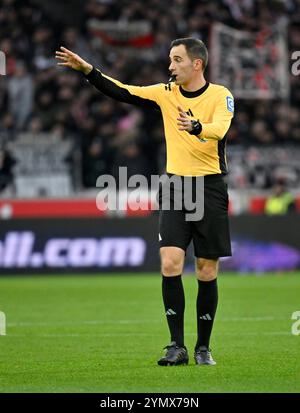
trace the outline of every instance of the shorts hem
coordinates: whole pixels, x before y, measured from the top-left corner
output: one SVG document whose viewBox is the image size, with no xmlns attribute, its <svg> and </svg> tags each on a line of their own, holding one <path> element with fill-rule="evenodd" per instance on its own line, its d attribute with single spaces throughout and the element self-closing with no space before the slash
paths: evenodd
<svg viewBox="0 0 300 413">
<path fill-rule="evenodd" d="M 185 248 L 184 246 L 172 243 L 165 243 L 161 244 L 160 242 L 159 248 L 166 247 L 176 247 L 181 249 L 186 252 L 187 248 L 187 245 Z"/>
<path fill-rule="evenodd" d="M 232 256 L 232 253 L 227 252 L 223 252 L 221 253 L 207 254 L 203 253 L 199 254 L 194 253 L 195 258 L 215 259 L 223 257 L 228 257 Z"/>
</svg>

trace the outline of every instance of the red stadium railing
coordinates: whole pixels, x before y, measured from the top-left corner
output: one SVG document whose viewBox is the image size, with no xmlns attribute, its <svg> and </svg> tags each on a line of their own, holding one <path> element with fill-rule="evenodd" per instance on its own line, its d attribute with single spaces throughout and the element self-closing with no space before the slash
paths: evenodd
<svg viewBox="0 0 300 413">
<path fill-rule="evenodd" d="M 81 217 L 100 217 L 111 216 L 115 214 L 102 208 L 102 210 L 97 208 L 96 199 L 51 199 L 43 200 L 39 199 L 27 200 L 12 200 L 8 199 L 0 201 L 0 219 L 23 218 L 30 218 Z M 117 216 L 131 217 L 138 216 L 147 216 L 151 214 L 155 208 L 152 201 L 146 200 L 142 205 L 144 209 L 137 209 L 135 205 L 128 205 L 121 211 L 114 211 Z M 268 198 L 261 196 L 251 197 L 248 206 L 248 210 L 244 211 L 245 213 L 256 214 L 263 214 L 266 200 Z M 229 215 L 236 215 L 236 213 L 233 202 L 229 202 Z M 296 210 L 300 213 L 300 196 L 296 200 Z"/>
</svg>

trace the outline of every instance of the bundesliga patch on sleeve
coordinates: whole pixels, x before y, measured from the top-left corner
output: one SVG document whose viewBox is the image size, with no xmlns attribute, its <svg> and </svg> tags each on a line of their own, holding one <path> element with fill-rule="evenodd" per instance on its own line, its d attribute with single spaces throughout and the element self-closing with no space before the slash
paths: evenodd
<svg viewBox="0 0 300 413">
<path fill-rule="evenodd" d="M 227 103 L 227 107 L 228 111 L 233 112 L 234 112 L 234 101 L 232 97 L 228 96 L 226 98 Z"/>
</svg>

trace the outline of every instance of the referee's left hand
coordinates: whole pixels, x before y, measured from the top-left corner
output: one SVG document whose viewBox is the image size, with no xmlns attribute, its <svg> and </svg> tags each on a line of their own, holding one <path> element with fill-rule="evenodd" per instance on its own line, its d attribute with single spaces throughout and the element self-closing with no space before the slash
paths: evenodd
<svg viewBox="0 0 300 413">
<path fill-rule="evenodd" d="M 179 115 L 177 119 L 177 125 L 179 126 L 179 130 L 182 131 L 186 130 L 184 131 L 191 132 L 192 130 L 192 125 L 191 120 L 184 110 L 179 106 L 177 108 L 179 112 Z"/>
</svg>

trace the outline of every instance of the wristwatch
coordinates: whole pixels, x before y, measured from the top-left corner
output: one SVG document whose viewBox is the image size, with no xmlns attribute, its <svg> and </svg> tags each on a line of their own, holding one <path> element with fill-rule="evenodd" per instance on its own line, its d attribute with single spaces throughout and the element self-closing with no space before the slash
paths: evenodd
<svg viewBox="0 0 300 413">
<path fill-rule="evenodd" d="M 202 126 L 200 122 L 198 121 L 200 120 L 192 120 L 191 122 L 192 126 L 192 130 L 188 132 L 193 135 L 198 135 L 200 134 L 202 130 Z"/>
</svg>

